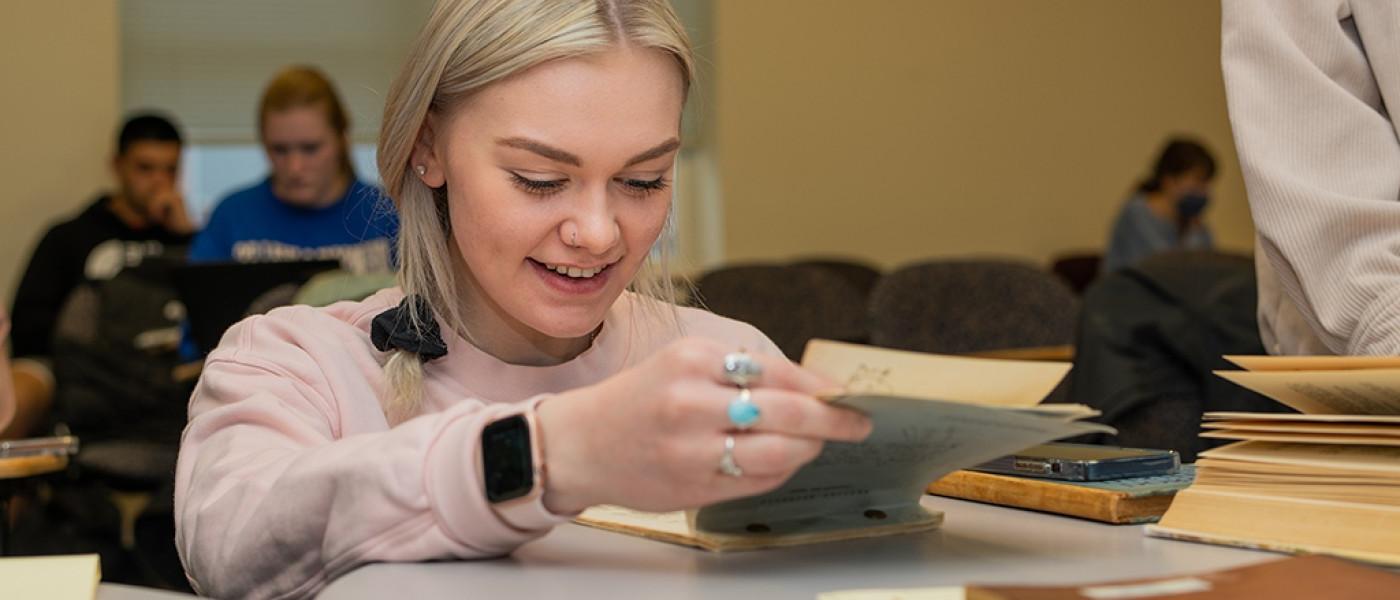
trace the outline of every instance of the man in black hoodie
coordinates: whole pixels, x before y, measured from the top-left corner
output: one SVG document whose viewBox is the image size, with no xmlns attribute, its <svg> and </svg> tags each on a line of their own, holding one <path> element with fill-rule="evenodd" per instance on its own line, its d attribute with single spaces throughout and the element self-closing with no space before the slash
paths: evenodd
<svg viewBox="0 0 1400 600">
<path fill-rule="evenodd" d="M 182 140 L 177 129 L 168 119 L 151 114 L 133 116 L 122 126 L 111 165 L 119 188 L 101 196 L 76 217 L 51 227 L 36 246 L 18 288 L 11 313 L 13 353 L 15 357 L 49 357 L 56 319 L 67 297 L 83 280 L 104 280 L 150 256 L 161 255 L 168 246 L 188 245 L 193 230 L 177 185 Z"/>
</svg>

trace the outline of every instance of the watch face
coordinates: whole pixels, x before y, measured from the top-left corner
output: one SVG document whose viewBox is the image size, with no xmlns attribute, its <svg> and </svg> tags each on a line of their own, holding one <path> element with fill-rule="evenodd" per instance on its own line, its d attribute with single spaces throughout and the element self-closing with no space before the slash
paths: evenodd
<svg viewBox="0 0 1400 600">
<path fill-rule="evenodd" d="M 534 483 L 531 443 L 529 426 L 524 415 L 515 415 L 488 424 L 483 430 L 481 438 L 482 463 L 486 497 L 489 502 L 496 503 L 524 496 L 530 492 Z"/>
</svg>

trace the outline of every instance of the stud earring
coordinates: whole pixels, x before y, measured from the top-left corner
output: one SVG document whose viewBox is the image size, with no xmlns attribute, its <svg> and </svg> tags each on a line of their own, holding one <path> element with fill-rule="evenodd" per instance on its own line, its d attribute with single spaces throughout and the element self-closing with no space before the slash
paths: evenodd
<svg viewBox="0 0 1400 600">
<path fill-rule="evenodd" d="M 414 167 L 415 172 L 421 177 L 425 175 L 427 170 L 425 166 L 420 164 Z"/>
</svg>

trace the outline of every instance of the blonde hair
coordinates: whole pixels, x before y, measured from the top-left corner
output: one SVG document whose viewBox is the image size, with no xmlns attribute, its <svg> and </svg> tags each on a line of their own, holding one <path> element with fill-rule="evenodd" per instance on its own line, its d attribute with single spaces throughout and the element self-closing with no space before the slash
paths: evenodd
<svg viewBox="0 0 1400 600">
<path fill-rule="evenodd" d="M 267 85 L 260 100 L 258 112 L 259 135 L 264 137 L 267 117 L 270 112 L 279 112 L 294 108 L 313 107 L 321 108 L 331 128 L 337 135 L 340 145 L 340 161 L 343 174 L 353 177 L 354 171 L 349 152 L 348 135 L 350 124 L 347 112 L 331 81 L 320 70 L 310 66 L 294 65 L 280 70 Z"/>
<path fill-rule="evenodd" d="M 458 302 L 456 262 L 461 261 L 451 240 L 446 189 L 433 190 L 412 174 L 410 160 L 416 142 L 429 114 L 444 114 L 490 84 L 545 62 L 597 53 L 624 43 L 663 50 L 675 58 L 687 92 L 695 71 L 687 34 L 667 0 L 438 0 L 410 52 L 405 65 L 389 89 L 378 147 L 378 165 L 384 192 L 393 199 L 399 215 L 398 255 L 399 259 L 398 281 L 405 294 L 423 296 L 452 332 L 467 336 Z M 416 413 L 421 395 L 422 364 L 415 355 L 394 350 L 384 368 L 390 389 L 384 410 L 392 424 Z M 669 273 L 667 244 L 661 244 L 630 285 L 652 307 L 673 306 L 677 291 Z M 416 328 L 435 316 L 409 311 L 411 325 Z"/>
</svg>

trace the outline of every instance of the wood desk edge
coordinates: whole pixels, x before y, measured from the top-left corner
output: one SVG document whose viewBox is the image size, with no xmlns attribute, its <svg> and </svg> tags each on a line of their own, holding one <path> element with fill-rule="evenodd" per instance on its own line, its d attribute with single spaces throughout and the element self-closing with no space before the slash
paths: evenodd
<svg viewBox="0 0 1400 600">
<path fill-rule="evenodd" d="M 28 456 L 0 458 L 0 479 L 15 479 L 45 474 L 60 471 L 67 467 L 69 458 L 65 455 L 43 455 L 39 456 Z"/>
</svg>

